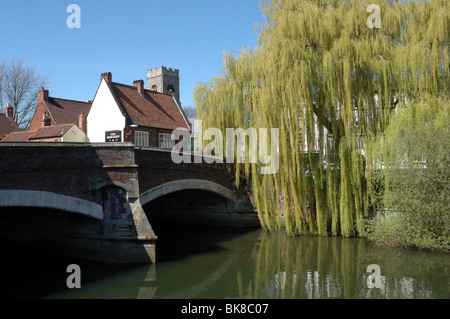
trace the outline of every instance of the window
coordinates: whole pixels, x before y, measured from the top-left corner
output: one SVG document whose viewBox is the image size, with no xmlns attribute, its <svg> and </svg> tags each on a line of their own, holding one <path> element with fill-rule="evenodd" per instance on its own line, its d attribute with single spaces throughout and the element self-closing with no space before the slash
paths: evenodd
<svg viewBox="0 0 450 319">
<path fill-rule="evenodd" d="M 152 87 L 152 91 L 157 91 L 157 85 L 153 85 Z"/>
<path fill-rule="evenodd" d="M 162 148 L 173 148 L 174 144 L 175 146 L 175 141 L 171 140 L 171 134 L 167 134 L 161 133 L 159 135 L 159 147 Z"/>
<path fill-rule="evenodd" d="M 148 132 L 139 131 L 135 131 L 135 144 L 136 146 L 147 147 L 149 146 L 149 136 Z"/>
<path fill-rule="evenodd" d="M 168 85 L 167 87 L 167 91 L 170 93 L 174 93 L 175 91 L 175 89 L 173 85 Z"/>
</svg>

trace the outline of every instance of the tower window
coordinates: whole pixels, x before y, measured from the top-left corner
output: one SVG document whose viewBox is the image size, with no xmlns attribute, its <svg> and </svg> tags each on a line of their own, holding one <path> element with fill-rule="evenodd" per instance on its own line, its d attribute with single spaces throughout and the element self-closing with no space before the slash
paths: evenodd
<svg viewBox="0 0 450 319">
<path fill-rule="evenodd" d="M 168 85 L 167 87 L 167 91 L 170 93 L 174 93 L 175 91 L 175 89 L 173 85 Z"/>
<path fill-rule="evenodd" d="M 151 89 L 154 91 L 157 91 L 157 85 L 153 85 Z"/>
</svg>

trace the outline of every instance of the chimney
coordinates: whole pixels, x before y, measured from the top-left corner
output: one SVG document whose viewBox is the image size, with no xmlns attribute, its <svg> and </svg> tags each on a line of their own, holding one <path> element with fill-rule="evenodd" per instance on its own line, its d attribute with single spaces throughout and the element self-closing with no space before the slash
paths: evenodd
<svg viewBox="0 0 450 319">
<path fill-rule="evenodd" d="M 38 93 L 38 101 L 40 102 L 48 100 L 49 95 L 49 91 L 44 89 L 43 86 L 40 91 Z"/>
<path fill-rule="evenodd" d="M 14 109 L 8 102 L 7 105 L 5 112 L 7 117 L 13 119 L 14 119 Z"/>
<path fill-rule="evenodd" d="M 43 127 L 50 126 L 51 124 L 51 120 L 49 116 L 49 113 L 47 112 L 45 112 L 42 119 L 41 123 L 41 127 Z"/>
<path fill-rule="evenodd" d="M 112 76 L 111 72 L 106 72 L 108 73 L 102 73 L 101 76 L 101 80 L 103 79 L 105 80 L 107 84 L 111 84 L 112 82 Z"/>
<path fill-rule="evenodd" d="M 144 81 L 142 80 L 138 80 L 133 82 L 133 86 L 137 88 L 141 96 L 144 95 Z"/>
<path fill-rule="evenodd" d="M 87 133 L 86 128 L 87 127 L 86 122 L 87 119 L 85 114 L 83 113 L 85 112 L 81 112 L 79 116 L 79 123 L 78 125 L 80 129 L 81 130 L 85 133 Z"/>
</svg>

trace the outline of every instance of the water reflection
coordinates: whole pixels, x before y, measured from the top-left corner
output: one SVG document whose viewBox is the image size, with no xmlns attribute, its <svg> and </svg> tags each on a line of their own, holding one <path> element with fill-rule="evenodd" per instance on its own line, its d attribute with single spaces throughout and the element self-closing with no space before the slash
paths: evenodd
<svg viewBox="0 0 450 319">
<path fill-rule="evenodd" d="M 251 273 L 249 269 L 240 271 L 237 276 L 237 283 L 240 297 L 257 298 L 286 298 L 291 299 L 304 298 L 308 299 L 319 298 L 350 298 L 354 299 L 371 298 L 448 298 L 449 279 L 448 270 L 450 260 L 448 255 L 417 251 L 396 251 L 380 249 L 369 246 L 365 240 L 361 239 L 310 237 L 298 237 L 292 238 L 283 233 L 272 233 L 262 232 L 257 255 L 254 262 L 254 276 L 242 276 Z M 380 288 L 368 288 L 367 281 L 370 273 L 366 272 L 370 264 L 378 264 L 381 270 L 380 283 Z"/>
<path fill-rule="evenodd" d="M 20 259 L 21 267 L 14 266 L 13 260 L 9 259 L 8 275 L 9 285 L 3 286 L 3 295 L 10 298 L 125 298 L 129 299 L 172 298 L 286 298 L 290 299 L 341 298 L 449 298 L 449 271 L 450 259 L 448 254 L 417 251 L 397 251 L 381 249 L 370 246 L 362 239 L 307 237 L 290 237 L 282 232 L 270 233 L 262 230 L 230 233 L 214 230 L 208 233 L 193 231 L 171 235 L 169 241 L 161 241 L 159 249 L 164 249 L 165 259 L 160 260 L 154 265 L 115 265 L 68 259 L 56 259 L 40 256 L 31 268 L 29 260 L 26 265 L 24 258 Z M 72 263 L 79 263 L 82 273 L 82 288 L 71 290 L 66 287 L 66 266 Z M 379 279 L 381 287 L 369 289 L 367 284 L 368 276 L 367 267 L 372 264 L 379 265 L 381 272 Z"/>
</svg>

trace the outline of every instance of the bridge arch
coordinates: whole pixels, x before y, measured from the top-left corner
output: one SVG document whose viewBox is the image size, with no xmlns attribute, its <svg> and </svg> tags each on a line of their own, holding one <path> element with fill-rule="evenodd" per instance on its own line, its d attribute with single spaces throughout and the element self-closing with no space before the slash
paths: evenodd
<svg viewBox="0 0 450 319">
<path fill-rule="evenodd" d="M 186 179 L 174 181 L 159 185 L 145 192 L 140 195 L 140 199 L 141 205 L 145 205 L 155 199 L 165 195 L 179 191 L 186 190 L 203 190 L 211 192 L 230 200 L 232 200 L 232 191 L 225 187 L 219 184 L 209 181 L 197 179 Z"/>
<path fill-rule="evenodd" d="M 88 201 L 69 196 L 43 191 L 20 190 L 14 189 L 16 190 L 0 190 L 0 207 L 37 207 L 61 210 L 63 211 L 75 213 L 101 220 L 103 220 L 103 209 L 101 205 Z"/>
</svg>

